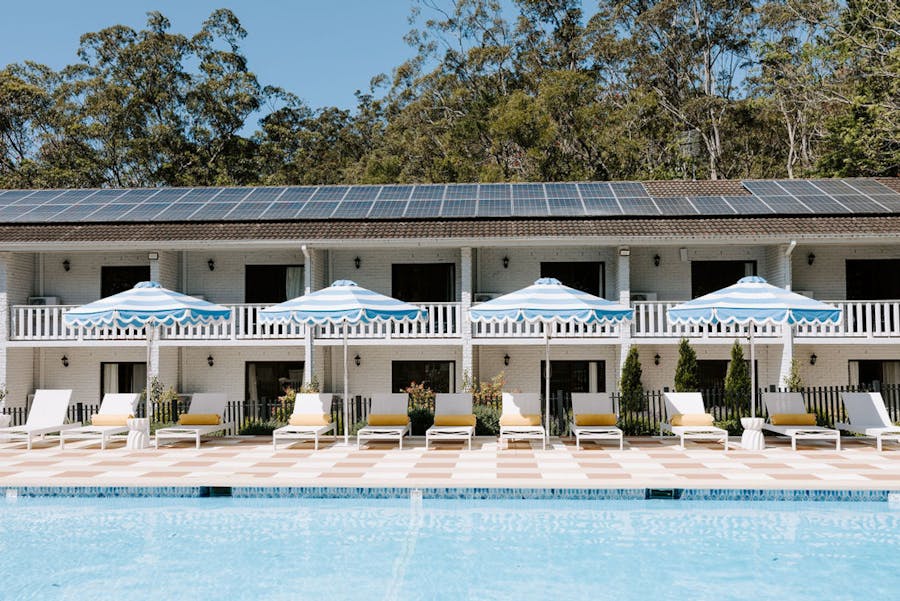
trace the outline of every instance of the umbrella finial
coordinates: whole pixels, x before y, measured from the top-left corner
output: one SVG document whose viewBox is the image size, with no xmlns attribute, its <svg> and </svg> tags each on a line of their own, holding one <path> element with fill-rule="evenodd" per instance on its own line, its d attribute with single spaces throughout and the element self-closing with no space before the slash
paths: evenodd
<svg viewBox="0 0 900 601">
<path fill-rule="evenodd" d="M 150 288 L 162 288 L 161 284 L 155 281 L 143 281 L 137 283 L 134 287 L 135 289 Z"/>
<path fill-rule="evenodd" d="M 561 282 L 557 278 L 547 277 L 545 278 L 540 278 L 533 283 L 536 285 L 561 285 Z"/>
<path fill-rule="evenodd" d="M 766 284 L 767 282 L 765 279 L 759 276 L 745 276 L 738 280 L 738 283 L 757 283 Z"/>
<path fill-rule="evenodd" d="M 334 281 L 331 285 L 332 287 L 345 286 L 354 286 L 354 287 L 358 286 L 355 281 L 344 279 Z"/>
</svg>

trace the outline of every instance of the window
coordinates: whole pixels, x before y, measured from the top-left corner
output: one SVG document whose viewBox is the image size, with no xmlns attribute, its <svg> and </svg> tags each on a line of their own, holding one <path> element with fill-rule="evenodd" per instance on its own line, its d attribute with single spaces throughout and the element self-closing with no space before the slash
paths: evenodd
<svg viewBox="0 0 900 601">
<path fill-rule="evenodd" d="M 551 398 L 560 391 L 564 393 L 581 392 L 606 392 L 605 373 L 605 361 L 551 361 L 550 386 Z M 542 396 L 545 389 L 545 368 L 546 362 L 542 360 L 540 364 L 540 372 L 541 376 L 540 389 Z M 596 379 L 596 386 L 591 385 L 591 379 Z"/>
<path fill-rule="evenodd" d="M 101 266 L 101 299 L 133 288 L 137 283 L 150 280 L 150 269 L 149 265 L 140 265 L 136 266 Z"/>
<path fill-rule="evenodd" d="M 284 394 L 284 388 L 290 386 L 296 390 L 302 384 L 304 364 L 303 362 L 291 362 L 276 361 L 272 362 L 247 362 L 245 366 L 246 400 L 273 401 Z"/>
<path fill-rule="evenodd" d="M 894 360 L 849 360 L 848 364 L 849 370 L 849 384 L 865 387 L 869 389 L 880 390 L 883 385 L 893 385 L 900 384 L 900 361 Z"/>
<path fill-rule="evenodd" d="M 412 303 L 447 302 L 454 302 L 456 297 L 455 290 L 455 263 L 418 263 L 414 264 L 392 264 L 392 294 L 395 298 Z"/>
<path fill-rule="evenodd" d="M 558 279 L 564 285 L 601 297 L 605 297 L 605 262 L 587 261 L 583 262 L 541 262 L 539 275 L 543 278 L 550 277 Z"/>
<path fill-rule="evenodd" d="M 700 390 L 719 389 L 724 389 L 725 381 L 730 360 L 698 360 L 698 378 Z M 758 374 L 758 360 L 757 363 L 757 385 L 760 385 Z M 745 359 L 745 362 L 749 363 L 749 359 Z"/>
<path fill-rule="evenodd" d="M 734 284 L 743 277 L 757 274 L 757 261 L 729 261 L 691 261 L 691 270 L 692 298 L 696 298 Z"/>
<path fill-rule="evenodd" d="M 300 265 L 245 265 L 245 302 L 249 303 L 270 304 L 278 303 L 301 296 L 304 292 L 304 267 Z"/>
<path fill-rule="evenodd" d="M 146 387 L 147 373 L 146 364 L 142 362 L 123 362 L 117 363 L 104 361 L 101 365 L 101 374 L 100 381 L 102 394 L 111 393 L 142 393 Z"/>
<path fill-rule="evenodd" d="M 402 392 L 413 382 L 424 385 L 435 392 L 448 393 L 455 391 L 455 362 L 451 361 L 392 361 L 392 392 Z"/>
<path fill-rule="evenodd" d="M 900 299 L 900 279 L 893 277 L 885 277 L 886 274 L 896 274 L 900 268 L 900 259 L 881 259 L 877 260 L 846 260 L 846 300 L 889 300 Z"/>
</svg>

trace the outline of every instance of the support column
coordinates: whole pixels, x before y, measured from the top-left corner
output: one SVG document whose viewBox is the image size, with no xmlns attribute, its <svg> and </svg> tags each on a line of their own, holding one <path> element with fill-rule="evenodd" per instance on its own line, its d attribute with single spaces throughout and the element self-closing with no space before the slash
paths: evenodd
<svg viewBox="0 0 900 601">
<path fill-rule="evenodd" d="M 150 253 L 149 263 L 150 267 L 150 281 L 160 282 L 161 276 L 159 256 L 159 253 Z M 155 256 L 157 258 L 151 258 Z"/>
<path fill-rule="evenodd" d="M 474 372 L 474 357 L 472 341 L 472 328 L 469 315 L 472 301 L 472 289 L 474 280 L 472 250 L 469 246 L 460 249 L 461 283 L 460 299 L 461 305 L 461 317 L 460 321 L 462 352 L 462 371 L 456 375 L 460 390 L 464 373 L 473 379 L 477 376 Z"/>
<path fill-rule="evenodd" d="M 619 291 L 619 303 L 625 306 L 631 306 L 630 295 L 630 248 L 626 247 L 619 247 L 617 250 L 617 287 Z M 619 354 L 618 369 L 616 373 L 616 381 L 614 389 L 618 390 L 618 385 L 621 379 L 621 374 L 623 366 L 632 345 L 631 334 L 631 326 L 630 322 L 625 322 L 618 325 L 619 335 L 618 348 Z"/>
<path fill-rule="evenodd" d="M 782 327 L 782 352 L 778 380 L 775 384 L 779 387 L 784 386 L 785 379 L 790 373 L 792 360 L 794 356 L 793 351 L 793 327 L 785 323 Z"/>
</svg>

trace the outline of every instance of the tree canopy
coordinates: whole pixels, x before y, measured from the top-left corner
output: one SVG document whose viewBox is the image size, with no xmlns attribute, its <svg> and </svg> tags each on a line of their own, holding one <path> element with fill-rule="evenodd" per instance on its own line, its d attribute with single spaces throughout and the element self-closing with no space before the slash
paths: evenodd
<svg viewBox="0 0 900 601">
<path fill-rule="evenodd" d="M 240 47 L 246 32 L 230 9 L 216 9 L 192 36 L 173 32 L 166 16 L 151 11 L 143 30 L 117 25 L 82 35 L 76 61 L 58 71 L 37 63 L 11 64 L 0 69 L 0 187 L 170 186 L 488 181 L 529 181 L 897 175 L 900 161 L 900 5 L 890 0 L 689 0 L 514 0 L 515 18 L 496 0 L 414 0 L 411 8 L 410 59 L 373 76 L 370 90 L 358 91 L 356 108 L 310 107 L 292 92 L 258 81 Z"/>
</svg>

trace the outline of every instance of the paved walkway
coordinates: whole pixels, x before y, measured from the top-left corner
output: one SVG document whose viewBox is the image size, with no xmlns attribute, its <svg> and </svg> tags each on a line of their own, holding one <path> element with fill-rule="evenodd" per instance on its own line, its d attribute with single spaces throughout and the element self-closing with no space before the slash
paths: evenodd
<svg viewBox="0 0 900 601">
<path fill-rule="evenodd" d="M 788 442 L 770 439 L 765 451 L 724 450 L 717 444 L 691 443 L 682 451 L 673 439 L 629 439 L 623 452 L 612 446 L 589 443 L 579 452 L 570 440 L 554 439 L 546 451 L 523 441 L 500 451 L 494 438 L 477 439 L 470 452 L 457 443 L 444 443 L 426 452 L 423 439 L 412 439 L 400 451 L 395 444 L 371 444 L 361 450 L 327 442 L 316 452 L 311 444 L 299 443 L 272 452 L 271 439 L 266 437 L 216 438 L 195 449 L 192 443 L 181 443 L 156 450 L 129 451 L 117 442 L 105 451 L 82 442 L 68 443 L 64 451 L 54 442 L 38 443 L 32 451 L 26 451 L 23 444 L 0 442 L 0 486 L 178 486 L 296 486 L 505 487 L 632 488 L 636 487 L 691 488 L 876 489 L 900 490 L 900 449 L 894 446 L 879 454 L 871 443 L 847 440 L 841 453 L 825 443 L 806 443 L 793 452 Z"/>
</svg>

